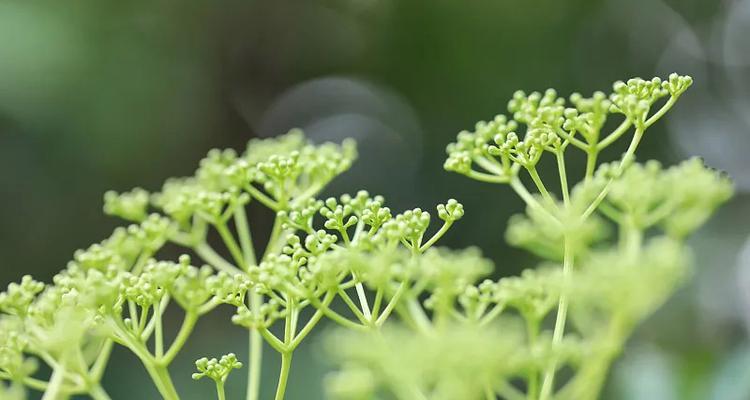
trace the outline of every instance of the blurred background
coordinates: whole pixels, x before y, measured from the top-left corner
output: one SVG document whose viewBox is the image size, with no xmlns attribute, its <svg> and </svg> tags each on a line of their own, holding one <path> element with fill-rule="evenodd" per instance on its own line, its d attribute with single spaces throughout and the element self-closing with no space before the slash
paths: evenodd
<svg viewBox="0 0 750 400">
<path fill-rule="evenodd" d="M 248 138 L 273 136 L 301 126 L 315 142 L 356 137 L 362 155 L 354 168 L 336 181 L 326 194 L 353 192 L 361 188 L 384 195 L 394 210 L 416 207 L 430 208 L 452 196 L 464 203 L 467 212 L 442 243 L 455 248 L 476 245 L 497 262 L 498 275 L 514 274 L 535 262 L 531 256 L 503 244 L 507 217 L 522 210 L 522 205 L 508 188 L 475 182 L 443 171 L 444 149 L 457 132 L 504 111 L 514 89 L 539 90 L 554 86 L 562 94 L 610 89 L 612 81 L 637 76 L 647 78 L 675 72 L 692 75 L 696 82 L 671 113 L 649 131 L 638 158 L 657 158 L 668 164 L 698 154 L 710 165 L 728 172 L 736 182 L 738 193 L 693 240 L 698 266 L 695 279 L 638 330 L 611 376 L 605 399 L 750 399 L 750 165 L 750 0 L 484 0 L 158 1 L 0 1 L 0 283 L 2 287 L 26 273 L 47 281 L 64 266 L 75 250 L 105 238 L 119 222 L 101 214 L 101 194 L 108 189 L 125 190 L 138 185 L 156 191 L 166 177 L 192 174 L 200 158 L 212 147 L 243 149 Z M 230 309 L 202 322 L 172 371 L 185 400 L 214 398 L 211 384 L 191 382 L 192 361 L 203 355 L 246 354 L 246 333 L 229 322 Z M 322 399 L 321 377 L 330 369 L 314 338 L 296 354 L 288 399 Z M 105 383 L 114 399 L 158 399 L 135 357 L 121 350 L 109 368 Z M 267 394 L 274 387 L 278 362 L 268 351 L 265 374 Z M 240 374 L 229 382 L 229 398 L 239 398 L 245 387 Z M 269 216 L 255 210 L 255 235 L 268 230 Z"/>
</svg>

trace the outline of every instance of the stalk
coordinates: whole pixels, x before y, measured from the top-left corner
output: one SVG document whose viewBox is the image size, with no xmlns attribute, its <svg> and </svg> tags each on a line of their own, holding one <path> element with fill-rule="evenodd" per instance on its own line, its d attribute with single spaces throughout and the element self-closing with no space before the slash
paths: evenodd
<svg viewBox="0 0 750 400">
<path fill-rule="evenodd" d="M 557 345 L 562 341 L 564 334 L 566 322 L 568 305 L 568 300 L 567 296 L 564 292 L 560 297 L 558 306 L 558 310 L 554 328 L 552 341 L 553 345 Z M 558 367 L 557 360 L 553 360 L 547 367 L 545 372 L 542 386 L 539 398 L 541 400 L 545 400 L 549 399 L 553 391 L 555 374 Z M 564 246 L 563 277 L 564 281 L 570 276 L 573 266 L 573 255 L 570 240 L 565 237 Z"/>
<path fill-rule="evenodd" d="M 290 370 L 292 359 L 292 351 L 281 352 L 281 365 L 276 393 L 274 399 L 277 400 L 283 400 L 285 395 L 286 388 Z"/>
</svg>

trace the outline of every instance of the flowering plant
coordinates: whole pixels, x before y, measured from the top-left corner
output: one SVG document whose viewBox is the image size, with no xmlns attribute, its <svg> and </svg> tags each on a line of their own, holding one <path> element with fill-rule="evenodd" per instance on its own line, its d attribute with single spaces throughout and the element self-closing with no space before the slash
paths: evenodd
<svg viewBox="0 0 750 400">
<path fill-rule="evenodd" d="M 225 399 L 224 384 L 233 369 L 247 369 L 247 400 L 258 400 L 264 341 L 282 358 L 275 398 L 284 399 L 295 351 L 324 318 L 342 327 L 329 335 L 333 358 L 342 365 L 326 382 L 331 397 L 345 399 L 592 399 L 598 396 L 609 367 L 637 323 L 654 311 L 689 274 L 689 254 L 683 240 L 733 194 L 731 181 L 694 159 L 666 169 L 657 162 L 635 163 L 635 151 L 648 128 L 664 115 L 693 81 L 674 74 L 664 81 L 635 79 L 615 83 L 613 94 L 572 95 L 568 104 L 551 89 L 542 94 L 517 92 L 508 104 L 512 119 L 501 115 L 461 133 L 447 149 L 446 169 L 483 182 L 509 185 L 528 206 L 525 214 L 512 217 L 506 234 L 509 243 L 526 248 L 545 260 L 538 268 L 495 281 L 484 279 L 495 267 L 475 249 L 456 251 L 434 246 L 464 213 L 463 205 L 452 199 L 437 207 L 437 219 L 420 207 L 395 214 L 381 198 L 365 191 L 322 200 L 315 198 L 333 178 L 347 170 L 356 157 L 355 143 L 313 145 L 297 129 L 275 139 L 251 140 L 245 152 L 211 150 L 192 177 L 167 180 L 155 194 L 139 188 L 124 193 L 106 192 L 104 212 L 132 222 L 103 241 L 75 253 L 72 261 L 48 285 L 25 276 L 0 295 L 0 378 L 10 385 L 0 385 L 0 398 L 25 399 L 26 389 L 42 392 L 44 400 L 55 400 L 83 394 L 98 400 L 110 398 L 101 384 L 113 346 L 122 346 L 138 357 L 163 399 L 180 399 L 169 369 L 201 317 L 219 307 L 234 307 L 233 323 L 248 331 L 249 351 L 242 363 L 235 354 L 197 360 L 194 379 L 209 378 L 215 383 L 218 399 Z M 254 202 L 275 212 L 275 222 L 267 240 L 255 241 L 246 209 Z M 569 150 L 582 151 L 587 160 L 585 175 L 574 185 L 565 166 Z M 600 153 L 619 139 L 630 137 L 628 151 L 616 162 L 599 164 Z M 165 339 L 164 314 L 181 308 L 182 323 L 172 341 Z M 541 178 L 536 166 L 546 155 L 555 159 L 559 178 L 553 183 Z M 158 260 L 159 251 L 170 242 L 187 251 L 175 261 Z M 610 133 L 603 132 L 608 121 L 619 116 L 622 122 Z M 53 372 L 46 378 L 36 370 L 40 361 Z M 341 302 L 345 311 L 331 305 Z"/>
</svg>

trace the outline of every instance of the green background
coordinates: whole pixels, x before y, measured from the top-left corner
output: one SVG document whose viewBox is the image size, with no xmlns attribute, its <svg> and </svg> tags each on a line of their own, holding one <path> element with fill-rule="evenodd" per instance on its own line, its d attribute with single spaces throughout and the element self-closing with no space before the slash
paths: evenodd
<svg viewBox="0 0 750 400">
<path fill-rule="evenodd" d="M 747 341 L 750 312 L 750 245 L 745 245 L 750 229 L 750 136 L 750 1 L 702 0 L 514 0 L 144 1 L 0 1 L 0 284 L 4 285 L 27 273 L 47 281 L 69 261 L 73 251 L 105 238 L 119 222 L 101 214 L 101 194 L 108 189 L 125 190 L 138 185 L 156 191 L 166 177 L 191 174 L 202 156 L 212 147 L 242 149 L 249 138 L 272 136 L 300 126 L 316 141 L 355 137 L 360 143 L 361 160 L 326 191 L 331 195 L 364 189 L 384 195 L 392 209 L 430 208 L 452 196 L 465 204 L 466 214 L 441 244 L 457 248 L 476 245 L 497 263 L 497 276 L 514 274 L 535 264 L 534 257 L 503 244 L 504 226 L 509 216 L 522 210 L 522 205 L 507 187 L 478 183 L 443 171 L 444 149 L 458 131 L 505 111 L 505 103 L 516 89 L 541 90 L 553 86 L 562 94 L 608 90 L 613 80 L 679 73 L 693 75 L 697 82 L 669 115 L 650 130 L 637 157 L 659 159 L 669 164 L 692 155 L 702 155 L 710 165 L 726 170 L 738 183 L 738 195 L 693 239 L 698 267 L 695 280 L 638 330 L 612 374 L 605 399 L 750 399 L 750 348 Z M 172 370 L 184 400 L 213 398 L 211 384 L 189 380 L 195 358 L 235 351 L 244 362 L 246 334 L 229 322 L 231 310 L 224 309 L 203 320 Z M 288 399 L 322 399 L 322 378 L 329 369 L 317 335 L 295 355 Z M 134 356 L 118 350 L 103 382 L 115 399 L 154 399 L 158 397 Z M 268 233 L 271 215 L 253 208 L 251 215 L 255 237 Z M 265 394 L 274 388 L 278 360 L 268 355 L 264 372 Z M 243 371 L 228 382 L 229 399 L 242 398 Z M 573 160 L 572 167 L 581 172 L 582 160 Z M 615 148 L 607 157 L 614 158 L 625 149 Z"/>
</svg>

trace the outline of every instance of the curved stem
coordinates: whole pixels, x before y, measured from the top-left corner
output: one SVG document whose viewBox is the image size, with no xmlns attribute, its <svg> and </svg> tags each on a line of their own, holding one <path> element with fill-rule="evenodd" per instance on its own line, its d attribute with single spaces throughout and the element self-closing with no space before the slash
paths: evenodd
<svg viewBox="0 0 750 400">
<path fill-rule="evenodd" d="M 667 111 L 669 111 L 676 102 L 679 96 L 671 96 L 668 100 L 660 109 L 645 121 L 645 126 L 648 127 L 650 126 L 663 116 Z"/>
<path fill-rule="evenodd" d="M 248 185 L 244 185 L 244 189 L 253 197 L 259 201 L 267 207 L 275 211 L 277 211 L 279 207 L 279 204 L 251 184 L 246 184 Z"/>
<path fill-rule="evenodd" d="M 626 118 L 613 132 L 604 139 L 598 143 L 596 148 L 600 151 L 607 147 L 615 141 L 626 132 L 630 128 L 632 121 L 628 118 Z"/>
<path fill-rule="evenodd" d="M 425 251 L 435 244 L 449 229 L 453 223 L 452 221 L 448 220 L 449 221 L 444 221 L 444 223 L 440 229 L 425 243 L 419 248 L 420 253 Z"/>
</svg>

